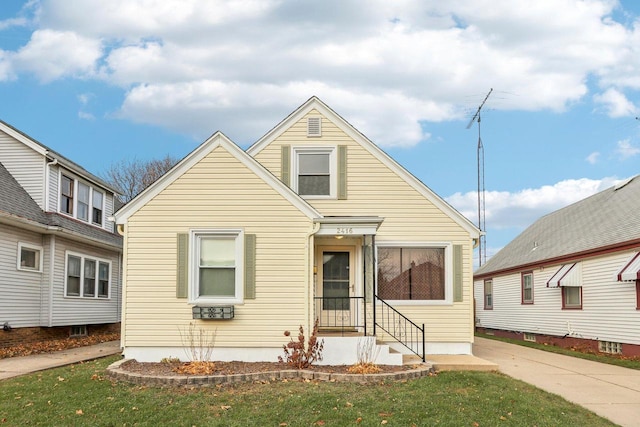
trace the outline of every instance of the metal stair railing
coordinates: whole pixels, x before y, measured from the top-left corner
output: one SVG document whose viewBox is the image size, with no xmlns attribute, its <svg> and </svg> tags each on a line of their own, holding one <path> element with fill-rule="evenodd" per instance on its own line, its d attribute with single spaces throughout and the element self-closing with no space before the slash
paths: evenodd
<svg viewBox="0 0 640 427">
<path fill-rule="evenodd" d="M 378 327 L 384 331 L 409 350 L 421 358 L 425 363 L 425 324 L 420 327 L 382 299 L 377 296 L 379 295 L 374 295 L 373 301 L 374 305 L 373 310 L 373 334 L 376 335 L 376 328 Z M 382 303 L 378 306 L 377 302 Z"/>
</svg>

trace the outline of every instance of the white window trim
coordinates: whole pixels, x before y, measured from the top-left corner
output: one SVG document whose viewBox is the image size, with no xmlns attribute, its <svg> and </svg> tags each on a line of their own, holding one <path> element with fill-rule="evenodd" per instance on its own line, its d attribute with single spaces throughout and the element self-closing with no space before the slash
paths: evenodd
<svg viewBox="0 0 640 427">
<path fill-rule="evenodd" d="M 30 272 L 41 273 L 43 270 L 43 247 L 35 245 L 28 243 L 18 242 L 17 255 L 17 270 Z M 39 252 L 38 260 L 38 264 L 37 268 L 33 268 L 25 267 L 21 265 L 21 256 L 22 248 L 24 248 Z"/>
<path fill-rule="evenodd" d="M 293 172 L 291 180 L 292 182 L 292 189 L 299 194 L 298 187 L 299 165 L 298 158 L 299 154 L 329 154 L 330 156 L 329 162 L 330 168 L 329 174 L 330 178 L 330 195 L 299 195 L 305 199 L 337 199 L 337 146 L 327 147 L 293 147 L 293 155 L 291 161 L 291 169 Z"/>
<path fill-rule="evenodd" d="M 92 184 L 86 180 L 80 179 L 75 174 L 68 172 L 70 171 L 59 169 L 58 174 L 57 205 L 56 210 L 60 214 L 77 220 L 95 227 L 104 228 L 106 213 L 106 193 L 102 190 L 97 188 Z M 62 196 L 61 189 L 61 184 L 63 175 L 72 180 L 73 190 L 72 188 L 73 198 L 73 214 L 68 214 L 60 209 L 60 201 Z M 78 217 L 79 190 L 78 192 L 79 184 L 80 183 L 89 187 L 89 197 L 88 216 L 87 220 Z M 93 222 L 93 192 L 98 192 L 102 193 L 102 221 L 100 224 Z"/>
<path fill-rule="evenodd" d="M 189 236 L 189 264 L 190 268 L 189 281 L 189 303 L 194 304 L 244 304 L 244 229 L 191 229 Z M 235 255 L 236 259 L 235 270 L 235 297 L 202 297 L 198 296 L 199 286 L 199 240 L 200 236 L 225 237 L 235 236 L 236 243 L 235 248 Z"/>
<path fill-rule="evenodd" d="M 445 296 L 444 300 L 386 300 L 391 304 L 397 306 L 440 306 L 453 304 L 453 244 L 449 242 L 404 242 L 392 241 L 388 242 L 382 241 L 376 241 L 376 263 L 378 259 L 378 250 L 380 247 L 401 248 L 445 248 Z M 378 268 L 377 264 L 375 269 L 376 279 L 376 294 L 378 294 Z"/>
<path fill-rule="evenodd" d="M 113 283 L 112 278 L 112 262 L 109 260 L 95 256 L 87 255 L 71 251 L 65 251 L 65 256 L 64 260 L 65 264 L 64 275 L 64 298 L 90 300 L 104 300 L 102 301 L 110 300 L 112 296 L 112 287 Z M 81 258 L 80 281 L 80 295 L 77 296 L 67 295 L 68 267 L 68 256 L 73 256 Z M 94 296 L 86 297 L 83 295 L 84 291 L 84 268 L 85 258 L 96 262 L 96 287 Z M 99 277 L 99 262 L 105 263 L 109 265 L 109 274 L 108 285 L 109 291 L 107 297 L 99 297 L 98 287 Z"/>
</svg>

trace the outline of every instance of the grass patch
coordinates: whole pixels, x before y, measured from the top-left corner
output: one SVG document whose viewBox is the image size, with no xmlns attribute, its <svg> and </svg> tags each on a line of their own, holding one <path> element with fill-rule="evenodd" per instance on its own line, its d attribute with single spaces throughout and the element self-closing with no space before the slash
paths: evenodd
<svg viewBox="0 0 640 427">
<path fill-rule="evenodd" d="M 8 425 L 141 426 L 173 425 L 178 426 L 239 426 L 254 425 L 277 426 L 342 426 L 346 425 L 377 426 L 383 425 L 412 426 L 436 425 L 453 426 L 527 425 L 532 426 L 614 426 L 610 422 L 557 396 L 497 373 L 483 372 L 444 372 L 434 376 L 403 382 L 390 382 L 377 385 L 295 381 L 233 385 L 198 389 L 149 387 L 111 381 L 104 376 L 106 366 L 119 358 L 116 356 L 2 381 L 0 387 L 3 402 L 0 406 L 0 424 Z"/>
<path fill-rule="evenodd" d="M 617 355 L 610 355 L 602 353 L 596 353 L 567 349 L 562 347 L 509 338 L 499 337 L 482 333 L 475 333 L 475 336 L 509 343 L 532 348 L 555 353 L 584 359 L 623 367 L 638 370 L 640 370 L 640 359 L 636 357 L 632 357 Z"/>
</svg>

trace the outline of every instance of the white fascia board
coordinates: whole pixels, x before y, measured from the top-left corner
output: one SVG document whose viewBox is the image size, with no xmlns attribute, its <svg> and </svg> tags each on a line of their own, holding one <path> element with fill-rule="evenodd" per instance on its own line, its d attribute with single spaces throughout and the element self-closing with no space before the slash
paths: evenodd
<svg viewBox="0 0 640 427">
<path fill-rule="evenodd" d="M 0 122 L 0 129 L 7 134 L 17 140 L 21 142 L 38 153 L 44 156 L 48 150 L 43 146 L 7 124 L 1 121 Z"/>
<path fill-rule="evenodd" d="M 116 224 L 126 224 L 127 219 L 150 201 L 177 179 L 193 167 L 217 147 L 223 147 L 242 163 L 275 189 L 296 207 L 311 219 L 322 217 L 319 213 L 255 160 L 219 131 L 217 132 L 190 153 L 159 179 L 114 214 Z"/>
<path fill-rule="evenodd" d="M 478 227 L 434 192 L 425 184 L 408 171 L 348 122 L 319 99 L 314 96 L 286 118 L 259 140 L 247 149 L 247 153 L 253 157 L 289 128 L 293 124 L 314 108 L 330 120 L 344 132 L 382 162 L 386 166 L 401 177 L 418 192 L 437 207 L 451 217 L 474 238 L 479 238 L 481 233 Z"/>
</svg>

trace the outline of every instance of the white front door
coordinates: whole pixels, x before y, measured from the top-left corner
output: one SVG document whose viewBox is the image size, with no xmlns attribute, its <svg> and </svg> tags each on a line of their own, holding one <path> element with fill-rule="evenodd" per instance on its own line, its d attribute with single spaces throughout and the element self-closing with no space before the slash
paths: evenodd
<svg viewBox="0 0 640 427">
<path fill-rule="evenodd" d="M 333 247 L 320 247 L 318 253 L 318 270 L 317 295 L 323 299 L 317 301 L 316 307 L 321 327 L 348 327 L 357 326 L 354 321 L 358 305 L 352 298 L 355 290 L 354 259 L 355 248 L 347 246 L 337 246 Z"/>
</svg>

